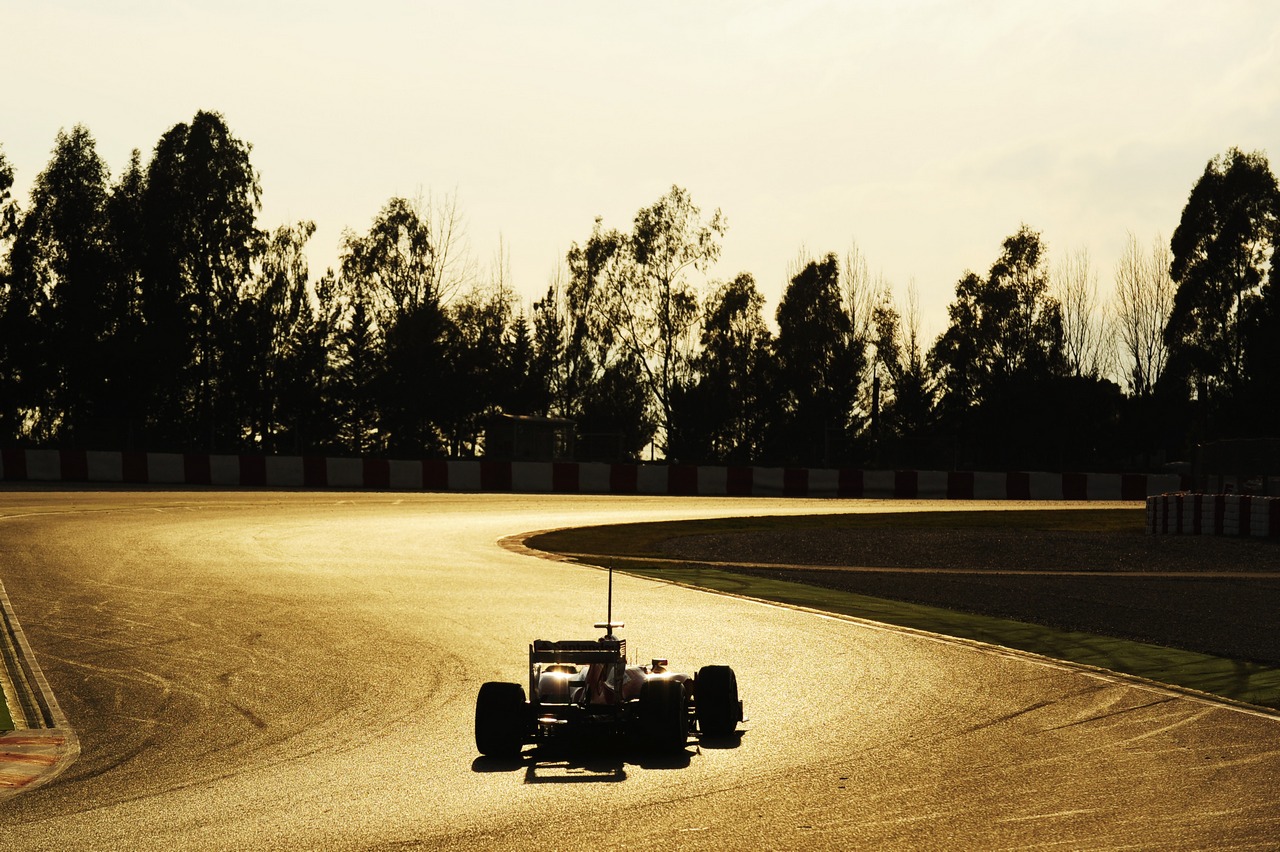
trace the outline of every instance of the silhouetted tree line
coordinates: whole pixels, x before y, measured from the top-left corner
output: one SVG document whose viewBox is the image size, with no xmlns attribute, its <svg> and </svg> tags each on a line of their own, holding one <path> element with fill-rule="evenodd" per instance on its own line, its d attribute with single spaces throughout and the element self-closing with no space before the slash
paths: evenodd
<svg viewBox="0 0 1280 852">
<path fill-rule="evenodd" d="M 968 468 L 1114 469 L 1151 467 L 1186 455 L 1192 443 L 1214 437 L 1274 435 L 1280 404 L 1280 191 L 1264 155 L 1233 150 L 1211 161 L 1194 186 L 1173 239 L 1145 251 L 1133 235 L 1115 274 L 1115 297 L 1102 306 L 1086 251 L 1051 269 L 1042 235 L 1024 225 L 1006 240 L 987 274 L 967 273 L 957 283 L 947 328 L 929 348 L 921 338 L 914 289 L 902 307 L 857 251 L 797 259 L 771 325 L 751 274 L 700 287 L 695 283 L 717 259 L 726 225 L 719 210 L 706 217 L 680 186 L 638 212 L 629 231 L 607 230 L 599 218 L 585 242 L 574 243 L 544 296 L 525 311 L 511 290 L 502 250 L 488 275 L 476 274 L 455 200 L 391 198 L 364 233 L 343 233 L 339 268 L 313 277 L 305 258 L 312 222 L 260 230 L 261 187 L 248 144 L 234 137 L 218 113 L 204 112 L 164 133 L 145 164 L 139 151 L 114 181 L 84 126 L 58 135 L 49 166 L 35 178 L 25 209 L 12 198 L 13 172 L 0 150 L 0 442 L 30 446 L 462 457 L 480 453 L 485 419 L 497 412 L 568 417 L 578 423 L 580 458 L 638 458 L 651 444 L 666 458 L 689 462 Z"/>
</svg>

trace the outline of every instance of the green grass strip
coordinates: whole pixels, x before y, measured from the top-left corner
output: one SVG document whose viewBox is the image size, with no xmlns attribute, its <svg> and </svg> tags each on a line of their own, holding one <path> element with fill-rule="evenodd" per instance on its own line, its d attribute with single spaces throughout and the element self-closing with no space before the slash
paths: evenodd
<svg viewBox="0 0 1280 852">
<path fill-rule="evenodd" d="M 629 560 L 619 570 L 661 580 L 812 609 L 1020 650 L 1059 660 L 1114 671 L 1254 705 L 1280 710 L 1280 668 L 1094 634 L 1061 630 L 1036 624 L 879 598 L 693 564 L 647 563 Z M 891 515 L 850 515 L 669 522 L 563 530 L 534 537 L 527 544 L 538 549 L 562 553 L 613 554 L 632 557 L 657 556 L 657 543 L 679 535 L 784 529 L 889 526 L 1010 526 L 1041 529 L 1115 530 L 1141 528 L 1141 510 L 1064 510 L 1044 511 L 906 513 Z"/>
</svg>

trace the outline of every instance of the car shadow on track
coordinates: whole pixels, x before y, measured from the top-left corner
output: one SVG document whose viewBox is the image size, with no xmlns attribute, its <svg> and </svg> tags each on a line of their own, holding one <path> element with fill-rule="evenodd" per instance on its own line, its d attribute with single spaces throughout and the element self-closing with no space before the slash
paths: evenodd
<svg viewBox="0 0 1280 852">
<path fill-rule="evenodd" d="M 528 756 L 525 766 L 524 783 L 531 784 L 615 783 L 627 780 L 627 773 L 624 760 L 615 755 L 579 756 L 560 754 L 553 756 L 534 753 Z"/>
<path fill-rule="evenodd" d="M 740 748 L 745 731 L 739 730 L 727 736 L 716 737 L 702 736 L 698 742 L 699 748 L 710 750 L 730 750 Z"/>
<path fill-rule="evenodd" d="M 523 770 L 525 784 L 615 783 L 627 780 L 626 757 L 615 751 L 596 752 L 579 748 L 571 750 L 560 748 L 549 750 L 544 747 L 536 747 L 513 758 L 478 757 L 472 764 L 472 771 L 479 773 L 512 772 Z"/>
<path fill-rule="evenodd" d="M 651 770 L 687 769 L 695 755 L 703 749 L 711 750 L 732 749 L 741 745 L 741 732 L 728 737 L 692 741 L 682 750 L 670 753 L 655 753 L 630 743 L 600 742 L 547 745 L 542 743 L 513 758 L 479 757 L 472 762 L 472 772 L 483 773 L 523 771 L 525 784 L 616 783 L 627 780 L 629 767 Z"/>
</svg>

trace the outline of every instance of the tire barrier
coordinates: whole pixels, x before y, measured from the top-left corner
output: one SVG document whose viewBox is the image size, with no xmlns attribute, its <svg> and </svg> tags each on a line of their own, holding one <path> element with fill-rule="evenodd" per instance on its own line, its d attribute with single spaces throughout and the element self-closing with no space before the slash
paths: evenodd
<svg viewBox="0 0 1280 852">
<path fill-rule="evenodd" d="M 1224 536 L 1280 538 L 1280 498 L 1232 494 L 1206 494 L 1168 493 L 1147 498 L 1147 532 L 1151 534 L 1213 535 Z"/>
<path fill-rule="evenodd" d="M 0 451 L 0 480 L 15 482 L 73 482 L 112 484 L 427 491 L 626 494 L 698 496 L 774 496 L 828 498 L 1137 501 L 1184 486 L 1178 475 L 1015 472 L 1009 473 L 759 467 L 475 460 L 453 461 L 436 460 L 414 461 L 353 458 L 27 449 Z"/>
</svg>

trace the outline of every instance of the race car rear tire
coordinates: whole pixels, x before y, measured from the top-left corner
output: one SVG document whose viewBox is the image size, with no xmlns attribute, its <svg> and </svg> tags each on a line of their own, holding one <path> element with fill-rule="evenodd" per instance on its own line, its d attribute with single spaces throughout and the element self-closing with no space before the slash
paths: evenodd
<svg viewBox="0 0 1280 852">
<path fill-rule="evenodd" d="M 483 684 L 478 694 L 475 713 L 475 740 L 478 751 L 485 756 L 501 758 L 513 758 L 519 755 L 525 739 L 528 717 L 524 687 L 518 684 L 499 682 L 488 682 Z"/>
<path fill-rule="evenodd" d="M 701 734 L 713 738 L 729 737 L 733 734 L 742 715 L 735 673 L 731 667 L 720 665 L 704 666 L 698 671 L 695 682 L 695 702 L 696 714 Z"/>
<path fill-rule="evenodd" d="M 639 698 L 640 706 L 640 719 L 645 746 L 651 751 L 668 753 L 683 750 L 687 744 L 689 729 L 689 722 L 684 684 L 674 679 L 656 678 L 648 680 L 642 685 Z"/>
</svg>

